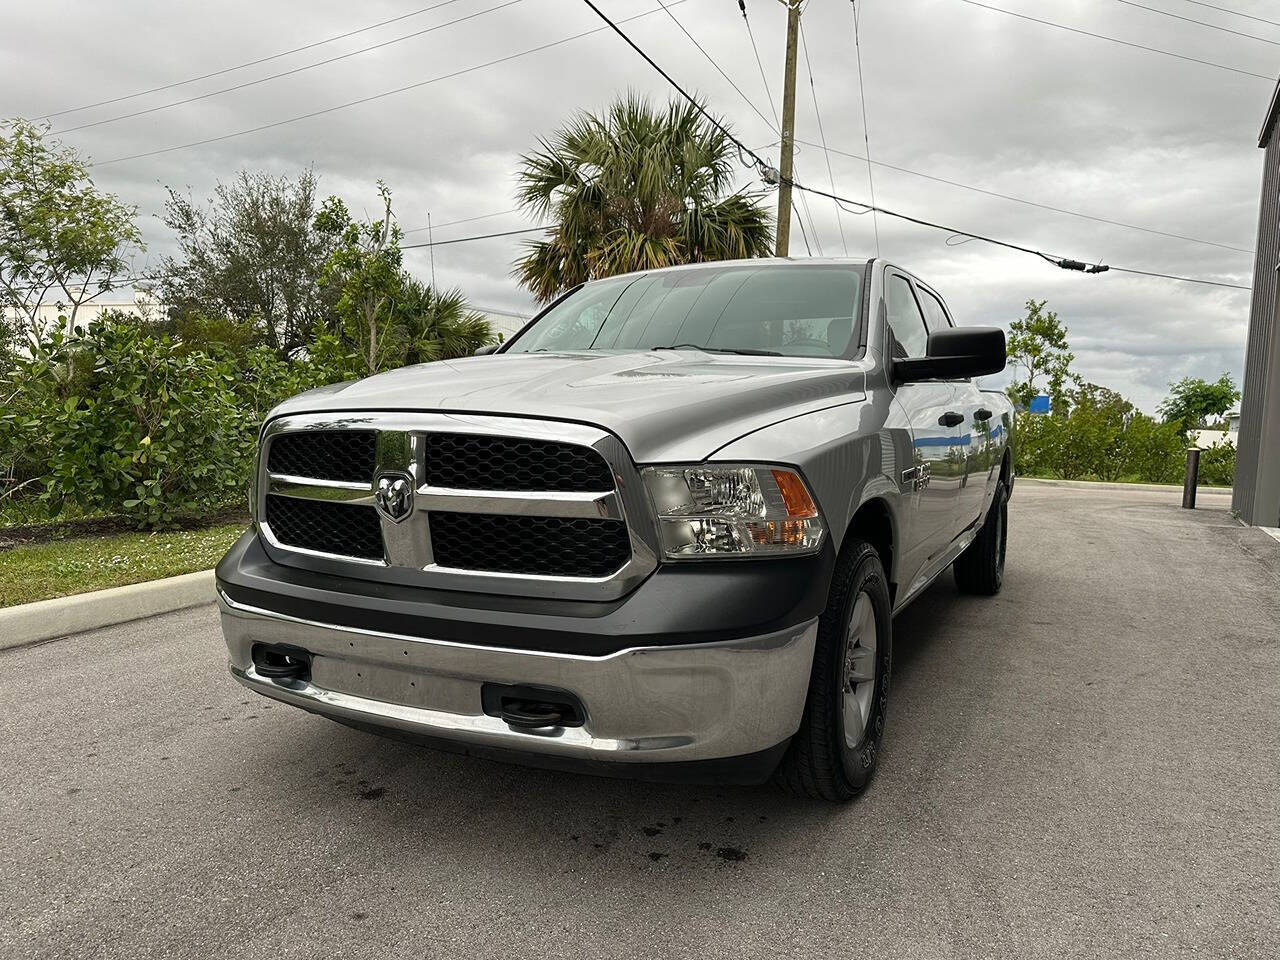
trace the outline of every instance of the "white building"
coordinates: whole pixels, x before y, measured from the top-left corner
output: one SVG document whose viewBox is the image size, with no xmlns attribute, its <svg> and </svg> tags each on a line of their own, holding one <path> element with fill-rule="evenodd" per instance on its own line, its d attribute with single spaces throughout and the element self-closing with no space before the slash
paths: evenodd
<svg viewBox="0 0 1280 960">
<path fill-rule="evenodd" d="M 1240 415 L 1238 409 L 1224 414 L 1227 426 L 1226 431 L 1216 430 L 1196 430 L 1190 431 L 1190 438 L 1195 446 L 1202 448 L 1224 444 L 1236 448 L 1238 438 Z"/>
<path fill-rule="evenodd" d="M 164 316 L 164 310 L 156 301 L 140 293 L 126 300 L 119 292 L 112 294 L 107 294 L 82 305 L 76 313 L 76 324 L 82 326 L 95 319 L 104 311 L 115 311 L 149 319 L 158 319 Z M 69 304 L 54 301 L 41 303 L 36 310 L 37 321 L 44 330 L 51 331 L 59 325 L 60 319 L 69 316 L 71 309 Z M 5 308 L 6 321 L 20 330 L 26 329 L 29 322 L 26 312 L 13 308 Z"/>
<path fill-rule="evenodd" d="M 474 309 L 488 320 L 495 335 L 499 340 L 504 342 L 520 329 L 532 318 L 532 314 L 523 314 L 489 308 L 476 305 Z"/>
</svg>

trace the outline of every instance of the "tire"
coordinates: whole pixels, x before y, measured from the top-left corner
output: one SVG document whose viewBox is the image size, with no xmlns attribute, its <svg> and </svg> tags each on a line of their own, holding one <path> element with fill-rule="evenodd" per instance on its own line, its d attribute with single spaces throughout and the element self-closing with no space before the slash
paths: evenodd
<svg viewBox="0 0 1280 960">
<path fill-rule="evenodd" d="M 1007 490 L 1002 481 L 997 487 L 992 503 L 979 534 L 954 563 L 954 577 L 958 589 L 965 593 L 990 596 L 999 593 L 1002 586 L 1007 542 Z"/>
<path fill-rule="evenodd" d="M 867 787 L 877 765 L 885 724 L 892 655 L 892 615 L 887 579 L 877 551 L 867 542 L 854 539 L 845 543 L 833 574 L 827 605 L 819 620 L 816 646 L 804 714 L 800 725 L 774 775 L 775 782 L 793 795 L 836 802 L 850 801 Z M 850 656 L 849 649 L 870 651 Z"/>
</svg>

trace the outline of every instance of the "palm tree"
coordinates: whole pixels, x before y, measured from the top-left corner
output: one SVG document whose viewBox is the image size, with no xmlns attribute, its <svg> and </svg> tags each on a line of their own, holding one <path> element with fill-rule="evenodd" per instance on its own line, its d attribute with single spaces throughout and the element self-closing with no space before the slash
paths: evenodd
<svg viewBox="0 0 1280 960">
<path fill-rule="evenodd" d="M 528 254 L 515 264 L 515 274 L 540 302 L 550 300 L 568 288 L 591 279 L 675 264 L 770 255 L 773 242 L 771 216 L 751 197 L 730 191 L 738 152 L 733 143 L 686 101 L 677 101 L 660 111 L 633 93 L 611 105 L 602 117 L 582 112 L 549 139 L 540 140 L 541 150 L 521 157 L 517 196 L 522 208 L 553 223 L 548 239 L 528 243 Z"/>
<path fill-rule="evenodd" d="M 404 273 L 401 282 L 402 286 L 392 310 L 392 323 L 395 357 L 391 365 L 396 366 L 469 356 L 479 347 L 494 341 L 490 325 L 483 315 L 473 310 L 459 289 L 440 292 Z"/>
</svg>

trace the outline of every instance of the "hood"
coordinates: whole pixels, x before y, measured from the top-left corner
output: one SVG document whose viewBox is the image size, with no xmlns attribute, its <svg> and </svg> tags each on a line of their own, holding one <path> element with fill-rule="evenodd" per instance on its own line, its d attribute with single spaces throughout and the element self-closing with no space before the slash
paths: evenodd
<svg viewBox="0 0 1280 960">
<path fill-rule="evenodd" d="M 864 399 L 865 369 L 856 362 L 822 359 L 742 356 L 685 350 L 649 352 L 583 352 L 498 354 L 418 365 L 303 393 L 279 405 L 271 415 L 348 411 L 423 411 L 514 416 L 585 423 L 607 429 L 624 441 L 636 462 L 699 461 L 738 437 L 794 416 Z"/>
</svg>

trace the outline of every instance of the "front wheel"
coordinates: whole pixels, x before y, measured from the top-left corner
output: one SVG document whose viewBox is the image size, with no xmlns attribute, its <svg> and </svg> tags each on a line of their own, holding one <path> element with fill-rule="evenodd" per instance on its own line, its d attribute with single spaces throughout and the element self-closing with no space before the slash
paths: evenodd
<svg viewBox="0 0 1280 960">
<path fill-rule="evenodd" d="M 820 618 L 809 690 L 802 722 L 776 772 L 775 779 L 784 789 L 799 796 L 841 802 L 852 799 L 867 786 L 875 769 L 884 732 L 892 652 L 892 617 L 886 576 L 877 551 L 867 542 L 853 539 L 845 544 L 833 575 L 827 606 Z"/>
<path fill-rule="evenodd" d="M 1000 483 L 997 487 L 992 503 L 981 529 L 974 540 L 954 563 L 954 578 L 959 591 L 980 595 L 996 595 L 1002 588 L 1007 538 L 1007 492 L 1004 484 Z"/>
</svg>

